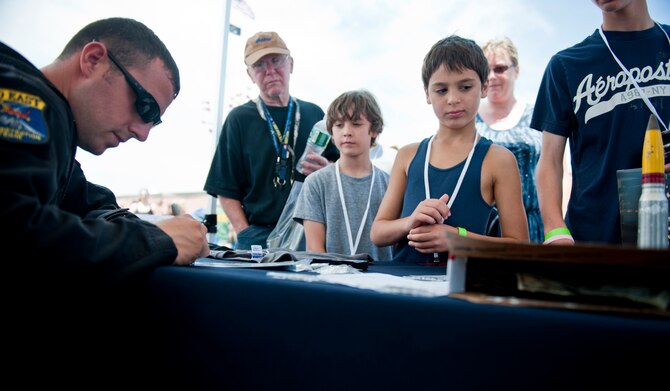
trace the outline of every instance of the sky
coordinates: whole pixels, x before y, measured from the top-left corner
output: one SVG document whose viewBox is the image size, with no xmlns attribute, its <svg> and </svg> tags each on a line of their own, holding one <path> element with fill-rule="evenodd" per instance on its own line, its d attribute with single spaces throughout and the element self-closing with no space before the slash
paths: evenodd
<svg viewBox="0 0 670 391">
<path fill-rule="evenodd" d="M 258 90 L 245 72 L 243 56 L 245 40 L 258 31 L 277 31 L 287 44 L 295 61 L 290 87 L 292 96 L 316 103 L 326 111 L 330 102 L 344 91 L 365 88 L 374 94 L 381 107 L 386 125 L 378 141 L 385 146 L 400 146 L 423 139 L 437 131 L 437 121 L 425 98 L 420 74 L 423 57 L 434 43 L 447 35 L 456 34 L 473 39 L 480 45 L 492 38 L 509 36 L 519 50 L 520 74 L 516 86 L 516 99 L 534 102 L 546 64 L 554 53 L 581 41 L 595 30 L 602 20 L 600 10 L 589 0 L 256 0 L 232 0 L 230 23 L 240 28 L 240 35 L 229 34 L 224 46 L 226 0 L 192 0 L 185 2 L 158 0 L 117 0 L 110 2 L 79 0 L 0 0 L 0 40 L 21 53 L 37 67 L 43 67 L 54 60 L 71 37 L 85 25 L 95 20 L 116 16 L 133 18 L 149 26 L 165 43 L 179 66 L 182 90 L 163 117 L 163 123 L 152 130 L 147 142 L 130 141 L 99 156 L 78 149 L 77 156 L 89 181 L 108 187 L 119 196 L 138 194 L 141 188 L 148 188 L 152 195 L 202 191 L 217 140 L 217 130 L 230 109 L 258 95 Z M 647 0 L 652 18 L 662 23 L 670 23 L 670 0 Z"/>
</svg>

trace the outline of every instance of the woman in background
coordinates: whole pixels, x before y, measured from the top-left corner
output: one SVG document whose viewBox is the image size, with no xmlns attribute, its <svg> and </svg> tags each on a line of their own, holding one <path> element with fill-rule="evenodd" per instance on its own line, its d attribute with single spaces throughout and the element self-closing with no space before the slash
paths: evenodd
<svg viewBox="0 0 670 391">
<path fill-rule="evenodd" d="M 515 155 L 520 173 L 523 193 L 523 201 L 527 216 L 530 238 L 532 242 L 544 242 L 543 225 L 539 209 L 535 177 L 535 168 L 540 156 L 541 146 L 541 133 L 529 127 L 534 105 L 518 101 L 514 95 L 514 87 L 520 71 L 517 48 L 508 37 L 488 41 L 482 48 L 487 58 L 490 70 L 488 78 L 488 98 L 482 101 L 476 119 L 479 134 L 499 145 L 506 147 Z"/>
</svg>

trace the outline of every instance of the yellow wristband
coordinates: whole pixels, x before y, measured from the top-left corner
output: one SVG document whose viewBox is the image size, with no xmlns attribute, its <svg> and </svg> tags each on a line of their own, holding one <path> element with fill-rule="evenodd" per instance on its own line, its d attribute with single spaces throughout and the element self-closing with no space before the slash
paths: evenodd
<svg viewBox="0 0 670 391">
<path fill-rule="evenodd" d="M 559 235 L 571 235 L 571 233 L 568 228 L 564 227 L 560 227 L 552 230 L 545 234 L 545 241 L 554 236 Z"/>
<path fill-rule="evenodd" d="M 467 236 L 467 231 L 466 229 L 461 227 L 457 227 L 459 236 L 465 236 L 463 237 Z"/>
</svg>

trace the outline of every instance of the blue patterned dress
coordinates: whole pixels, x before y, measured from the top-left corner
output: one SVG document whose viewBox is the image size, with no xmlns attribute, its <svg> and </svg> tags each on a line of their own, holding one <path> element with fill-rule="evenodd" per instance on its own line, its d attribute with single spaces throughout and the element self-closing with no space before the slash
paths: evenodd
<svg viewBox="0 0 670 391">
<path fill-rule="evenodd" d="M 476 124 L 479 134 L 497 144 L 505 147 L 511 151 L 516 158 L 521 177 L 523 201 L 527 216 L 530 238 L 531 242 L 542 242 L 544 238 L 543 225 L 540 213 L 536 188 L 535 169 L 540 156 L 542 133 L 529 127 L 534 106 L 527 104 L 519 122 L 509 129 L 503 130 L 496 130 L 489 127 L 479 115 L 476 116 Z"/>
</svg>

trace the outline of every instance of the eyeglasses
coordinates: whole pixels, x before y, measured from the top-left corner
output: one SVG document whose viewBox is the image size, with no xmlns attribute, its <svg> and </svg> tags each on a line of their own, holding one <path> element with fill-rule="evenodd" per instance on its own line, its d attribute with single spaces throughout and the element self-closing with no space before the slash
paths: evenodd
<svg viewBox="0 0 670 391">
<path fill-rule="evenodd" d="M 162 121 L 160 117 L 160 107 L 155 99 L 118 61 L 113 55 L 111 51 L 108 48 L 107 52 L 110 59 L 121 72 L 136 95 L 135 107 L 137 112 L 145 123 L 151 123 L 155 126 L 161 123 Z"/>
<path fill-rule="evenodd" d="M 250 66 L 254 72 L 258 73 L 265 72 L 270 66 L 274 69 L 277 69 L 285 64 L 289 56 L 287 55 L 281 55 L 277 56 L 274 56 L 262 61 L 258 61 Z"/>
<path fill-rule="evenodd" d="M 501 74 L 505 73 L 508 69 L 513 68 L 516 66 L 513 64 L 509 65 L 499 65 L 492 68 L 490 69 L 496 74 Z"/>
</svg>

